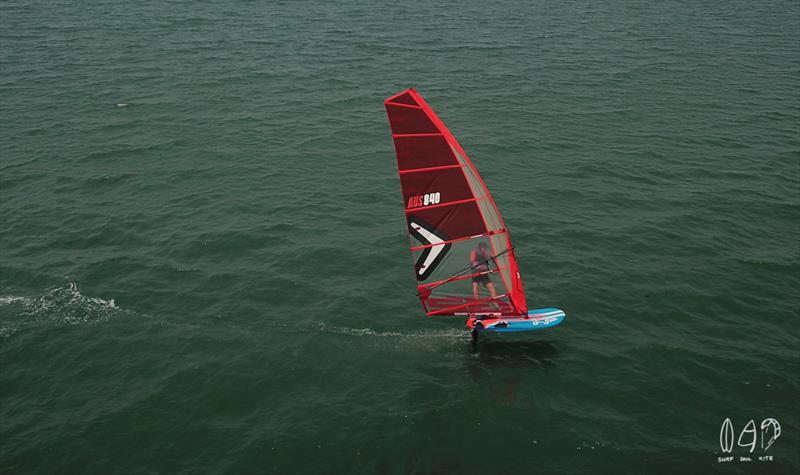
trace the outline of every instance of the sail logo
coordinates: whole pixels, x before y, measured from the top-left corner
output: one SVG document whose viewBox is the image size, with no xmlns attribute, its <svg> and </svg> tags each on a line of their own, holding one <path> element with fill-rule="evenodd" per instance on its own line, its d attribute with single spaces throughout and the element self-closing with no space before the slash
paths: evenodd
<svg viewBox="0 0 800 475">
<path fill-rule="evenodd" d="M 409 197 L 407 205 L 407 209 L 411 209 L 430 205 L 435 204 L 439 204 L 441 200 L 441 196 L 440 192 L 433 192 L 420 195 L 413 195 Z"/>
<path fill-rule="evenodd" d="M 451 247 L 448 236 L 436 229 L 419 218 L 414 216 L 409 216 L 408 220 L 409 232 L 414 238 L 424 246 L 415 263 L 416 277 L 418 281 L 426 280 L 444 258 Z"/>
<path fill-rule="evenodd" d="M 720 430 L 719 439 L 720 447 L 723 454 L 732 454 L 718 457 L 718 463 L 732 462 L 736 461 L 741 462 L 752 462 L 753 460 L 750 455 L 735 457 L 732 453 L 736 444 L 740 447 L 749 448 L 748 454 L 753 454 L 760 442 L 760 448 L 765 452 L 772 446 L 775 441 L 781 434 L 781 427 L 779 422 L 773 418 L 767 418 L 761 421 L 760 428 L 760 432 L 757 428 L 755 421 L 752 419 L 743 427 L 737 439 L 733 423 L 730 418 L 726 418 L 723 422 Z M 773 456 L 764 454 L 757 457 L 759 461 L 765 461 L 769 462 L 773 461 Z"/>
</svg>

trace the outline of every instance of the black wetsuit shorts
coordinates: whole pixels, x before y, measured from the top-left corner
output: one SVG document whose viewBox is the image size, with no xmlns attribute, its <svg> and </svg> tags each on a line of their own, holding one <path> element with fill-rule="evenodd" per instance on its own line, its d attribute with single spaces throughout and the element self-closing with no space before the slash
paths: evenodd
<svg viewBox="0 0 800 475">
<path fill-rule="evenodd" d="M 482 275 L 477 275 L 472 277 L 472 281 L 473 283 L 482 284 L 485 288 L 490 283 L 492 283 L 491 278 L 490 280 L 489 274 L 480 274 Z"/>
</svg>

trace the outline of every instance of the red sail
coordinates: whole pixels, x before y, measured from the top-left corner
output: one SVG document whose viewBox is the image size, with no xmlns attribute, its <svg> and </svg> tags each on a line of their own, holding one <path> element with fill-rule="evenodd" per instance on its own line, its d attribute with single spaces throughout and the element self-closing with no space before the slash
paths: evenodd
<svg viewBox="0 0 800 475">
<path fill-rule="evenodd" d="M 471 161 L 451 133 L 430 107 L 413 88 L 386 99 L 385 104 L 395 146 L 408 231 L 411 238 L 411 248 L 419 296 L 427 315 L 456 315 L 489 314 L 508 316 L 527 314 L 527 306 L 515 256 L 507 230 L 492 197 Z M 495 286 L 495 297 L 490 296 L 489 281 Z M 484 256 L 477 260 L 488 265 L 473 265 L 477 256 Z M 473 284 L 477 284 L 479 295 L 475 297 Z M 482 242 L 487 251 L 478 252 Z"/>
</svg>

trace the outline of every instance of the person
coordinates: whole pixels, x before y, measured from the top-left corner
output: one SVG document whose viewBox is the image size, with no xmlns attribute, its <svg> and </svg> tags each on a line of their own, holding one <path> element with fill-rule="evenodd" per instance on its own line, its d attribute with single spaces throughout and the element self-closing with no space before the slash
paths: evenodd
<svg viewBox="0 0 800 475">
<path fill-rule="evenodd" d="M 486 242 L 480 242 L 476 248 L 470 254 L 470 263 L 472 267 L 473 273 L 482 273 L 472 277 L 472 282 L 473 298 L 479 299 L 479 284 L 482 284 L 489 291 L 491 298 L 496 298 L 496 289 L 488 273 L 490 269 L 489 262 L 493 257 L 489 251 Z"/>
</svg>

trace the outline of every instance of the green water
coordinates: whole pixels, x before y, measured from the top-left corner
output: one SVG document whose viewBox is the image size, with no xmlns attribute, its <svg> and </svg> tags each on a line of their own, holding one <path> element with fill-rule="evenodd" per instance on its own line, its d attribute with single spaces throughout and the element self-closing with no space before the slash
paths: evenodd
<svg viewBox="0 0 800 475">
<path fill-rule="evenodd" d="M 211 473 L 436 473 L 793 473 L 800 468 L 800 6 L 796 1 L 463 2 L 267 2 L 219 0 L 209 2 L 25 1 L 0 2 L 0 472 L 12 474 Z M 530 306 L 563 308 L 568 316 L 563 326 L 536 335 L 471 344 L 461 319 L 425 319 L 415 295 L 393 148 L 381 101 L 413 84 L 466 148 L 494 195 L 514 239 Z M 770 448 L 734 447 L 734 462 L 721 462 L 720 427 L 730 417 L 738 437 L 748 420 L 777 419 L 782 433 Z"/>
</svg>

